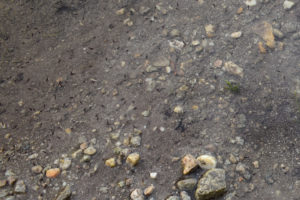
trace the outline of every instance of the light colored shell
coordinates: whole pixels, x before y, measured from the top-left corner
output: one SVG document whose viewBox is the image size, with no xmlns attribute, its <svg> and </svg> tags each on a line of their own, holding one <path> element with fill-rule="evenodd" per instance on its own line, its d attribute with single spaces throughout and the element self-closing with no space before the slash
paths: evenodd
<svg viewBox="0 0 300 200">
<path fill-rule="evenodd" d="M 211 169 L 216 168 L 217 162 L 216 158 L 212 156 L 208 155 L 202 155 L 198 157 L 197 160 L 199 164 L 199 166 L 203 169 Z"/>
</svg>

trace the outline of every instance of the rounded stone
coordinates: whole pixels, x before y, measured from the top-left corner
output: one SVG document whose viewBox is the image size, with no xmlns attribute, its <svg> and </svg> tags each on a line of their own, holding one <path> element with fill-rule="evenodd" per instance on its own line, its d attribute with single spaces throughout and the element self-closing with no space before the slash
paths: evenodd
<svg viewBox="0 0 300 200">
<path fill-rule="evenodd" d="M 92 146 L 89 147 L 84 150 L 84 154 L 89 155 L 94 155 L 96 153 L 96 149 Z"/>
</svg>

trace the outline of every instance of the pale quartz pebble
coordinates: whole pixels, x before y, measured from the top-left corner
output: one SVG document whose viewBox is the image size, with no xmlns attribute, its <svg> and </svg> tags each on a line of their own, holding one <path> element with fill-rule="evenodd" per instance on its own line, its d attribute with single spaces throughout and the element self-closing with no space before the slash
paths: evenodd
<svg viewBox="0 0 300 200">
<path fill-rule="evenodd" d="M 232 38 L 240 38 L 242 34 L 242 32 L 240 31 L 236 32 L 233 32 L 231 35 Z"/>
<path fill-rule="evenodd" d="M 212 156 L 208 155 L 202 155 L 198 157 L 197 160 L 199 162 L 199 166 L 203 169 L 211 169 L 216 168 L 217 162 L 216 158 Z"/>
</svg>

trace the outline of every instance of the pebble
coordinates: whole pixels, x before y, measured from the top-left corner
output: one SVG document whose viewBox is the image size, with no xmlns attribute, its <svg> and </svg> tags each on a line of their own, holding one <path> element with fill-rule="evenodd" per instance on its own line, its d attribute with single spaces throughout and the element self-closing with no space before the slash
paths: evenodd
<svg viewBox="0 0 300 200">
<path fill-rule="evenodd" d="M 80 162 L 89 162 L 91 160 L 91 156 L 89 155 L 84 155 L 80 160 Z"/>
<path fill-rule="evenodd" d="M 130 195 L 131 199 L 134 200 L 144 200 L 144 198 L 143 191 L 140 189 L 135 189 L 135 191 L 134 189 Z"/>
<path fill-rule="evenodd" d="M 125 8 L 122 8 L 116 11 L 117 16 L 118 15 L 123 15 L 125 12 Z"/>
<path fill-rule="evenodd" d="M 257 4 L 256 0 L 245 0 L 245 3 L 246 5 L 251 7 L 256 5 Z"/>
<path fill-rule="evenodd" d="M 155 188 L 154 185 L 151 185 L 147 187 L 144 191 L 144 195 L 147 196 L 151 195 L 153 192 Z"/>
<path fill-rule="evenodd" d="M 231 61 L 229 61 L 225 63 L 224 66 L 225 71 L 226 71 L 235 75 L 237 75 L 241 77 L 243 77 L 243 68 L 240 67 L 236 64 Z"/>
<path fill-rule="evenodd" d="M 139 136 L 135 136 L 130 139 L 130 144 L 136 147 L 140 146 L 141 144 L 141 137 Z"/>
<path fill-rule="evenodd" d="M 183 169 L 183 174 L 185 175 L 187 174 L 198 166 L 198 162 L 197 161 L 191 154 L 189 154 L 185 155 L 182 159 L 181 162 Z"/>
<path fill-rule="evenodd" d="M 50 178 L 54 178 L 58 176 L 60 173 L 60 169 L 58 168 L 53 168 L 46 171 L 46 177 Z"/>
<path fill-rule="evenodd" d="M 30 160 L 34 159 L 38 157 L 38 155 L 39 154 L 35 153 L 31 155 L 27 158 Z"/>
<path fill-rule="evenodd" d="M 180 197 L 176 196 L 171 196 L 166 199 L 167 200 L 180 200 Z"/>
<path fill-rule="evenodd" d="M 233 32 L 231 35 L 231 37 L 236 39 L 241 37 L 242 36 L 242 32 L 240 31 L 236 32 Z"/>
<path fill-rule="evenodd" d="M 288 10 L 292 9 L 292 7 L 296 4 L 294 2 L 287 0 L 285 0 L 283 4 L 283 8 L 286 10 Z"/>
<path fill-rule="evenodd" d="M 212 156 L 208 155 L 202 155 L 198 157 L 197 160 L 198 162 L 199 160 L 199 166 L 203 169 L 211 169 L 216 168 L 217 162 L 216 158 Z"/>
<path fill-rule="evenodd" d="M 141 115 L 145 117 L 149 117 L 150 115 L 150 111 L 148 110 L 146 110 L 142 112 Z"/>
<path fill-rule="evenodd" d="M 176 106 L 173 111 L 176 113 L 183 113 L 183 109 L 182 106 Z"/>
<path fill-rule="evenodd" d="M 112 168 L 116 166 L 116 162 L 115 158 L 110 158 L 105 161 L 105 165 Z"/>
<path fill-rule="evenodd" d="M 153 62 L 153 66 L 158 67 L 164 67 L 169 66 L 170 62 L 169 59 L 165 58 L 167 57 L 162 56 L 160 57 Z"/>
<path fill-rule="evenodd" d="M 259 162 L 258 161 L 254 161 L 253 164 L 254 168 L 258 169 L 259 167 Z"/>
<path fill-rule="evenodd" d="M 213 24 L 209 24 L 205 26 L 205 29 L 207 37 L 212 38 L 210 37 L 214 37 L 215 33 L 215 26 L 211 25 Z"/>
<path fill-rule="evenodd" d="M 290 37 L 294 40 L 299 40 L 300 38 L 300 32 L 296 32 L 298 33 L 295 33 Z"/>
<path fill-rule="evenodd" d="M 60 159 L 60 168 L 63 170 L 65 170 L 69 168 L 70 167 L 72 162 L 70 158 L 63 158 L 65 159 Z"/>
<path fill-rule="evenodd" d="M 4 187 L 7 183 L 7 180 L 3 179 L 4 180 L 0 180 L 0 188 Z"/>
<path fill-rule="evenodd" d="M 37 166 L 32 167 L 31 171 L 36 174 L 37 174 L 41 173 L 43 169 L 41 165 L 37 165 Z"/>
<path fill-rule="evenodd" d="M 158 174 L 157 172 L 151 172 L 150 175 L 151 180 L 152 179 L 156 179 Z"/>
<path fill-rule="evenodd" d="M 92 146 L 89 147 L 84 150 L 84 154 L 89 155 L 94 155 L 96 153 L 96 149 Z"/>
<path fill-rule="evenodd" d="M 16 182 L 16 185 L 14 191 L 16 193 L 25 193 L 26 191 L 26 186 L 23 180 L 20 180 Z"/>
<path fill-rule="evenodd" d="M 74 159 L 78 158 L 79 156 L 80 154 L 81 156 L 82 150 L 83 149 L 78 149 L 78 150 L 72 153 L 71 157 Z"/>
<path fill-rule="evenodd" d="M 197 184 L 197 179 L 193 178 L 188 178 L 190 179 L 186 179 L 178 181 L 176 185 L 177 185 L 178 189 L 181 190 L 189 191 L 194 189 Z"/>
<path fill-rule="evenodd" d="M 180 35 L 180 31 L 177 29 L 173 29 L 170 33 L 171 38 L 172 37 L 176 37 Z"/>
<path fill-rule="evenodd" d="M 141 6 L 139 10 L 139 13 L 142 15 L 146 15 L 148 12 L 149 14 L 150 8 L 148 7 Z"/>
<path fill-rule="evenodd" d="M 135 166 L 139 161 L 140 160 L 140 156 L 139 153 L 132 153 L 130 154 L 129 154 L 126 160 L 126 163 L 130 164 L 131 166 Z"/>
<path fill-rule="evenodd" d="M 68 185 L 64 187 L 55 199 L 56 200 L 66 200 L 70 198 L 71 194 L 72 194 L 71 189 L 69 185 Z"/>
<path fill-rule="evenodd" d="M 193 46 L 197 46 L 200 45 L 200 41 L 199 40 L 196 40 L 192 41 L 191 45 Z"/>
<path fill-rule="evenodd" d="M 274 36 L 280 39 L 281 39 L 285 36 L 284 35 L 279 29 L 273 28 L 273 32 Z"/>
<path fill-rule="evenodd" d="M 16 176 L 9 176 L 7 179 L 9 185 L 13 185 L 17 180 Z"/>
<path fill-rule="evenodd" d="M 182 50 L 182 49 L 184 46 L 185 45 L 184 42 L 177 40 L 171 40 L 173 41 L 169 41 L 169 46 L 176 49 L 181 50 Z"/>
<path fill-rule="evenodd" d="M 0 190 L 0 198 L 6 197 L 9 193 L 9 190 L 7 189 L 2 189 L 4 190 Z"/>
<path fill-rule="evenodd" d="M 230 154 L 229 159 L 229 160 L 232 164 L 236 164 L 238 162 L 236 157 L 232 154 Z"/>
<path fill-rule="evenodd" d="M 186 191 L 184 191 L 180 192 L 180 194 L 181 200 L 191 200 L 191 198 Z"/>
<path fill-rule="evenodd" d="M 196 192 L 195 193 L 196 200 L 198 200 L 213 199 L 222 195 L 226 192 L 226 191 L 225 170 L 216 168 L 215 169 L 211 169 L 206 172 L 199 180 Z"/>
<path fill-rule="evenodd" d="M 262 37 L 268 47 L 273 49 L 275 46 L 275 38 L 273 33 L 273 29 L 271 24 L 265 21 L 262 22 L 257 24 L 256 24 L 253 29 L 255 33 Z"/>
</svg>

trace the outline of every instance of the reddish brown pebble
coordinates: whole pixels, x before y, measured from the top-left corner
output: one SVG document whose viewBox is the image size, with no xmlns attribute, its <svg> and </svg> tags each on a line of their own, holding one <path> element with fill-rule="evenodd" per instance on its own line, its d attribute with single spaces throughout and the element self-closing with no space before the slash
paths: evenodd
<svg viewBox="0 0 300 200">
<path fill-rule="evenodd" d="M 46 175 L 48 178 L 53 178 L 57 177 L 60 173 L 60 169 L 58 168 L 55 168 L 47 170 Z"/>
</svg>

